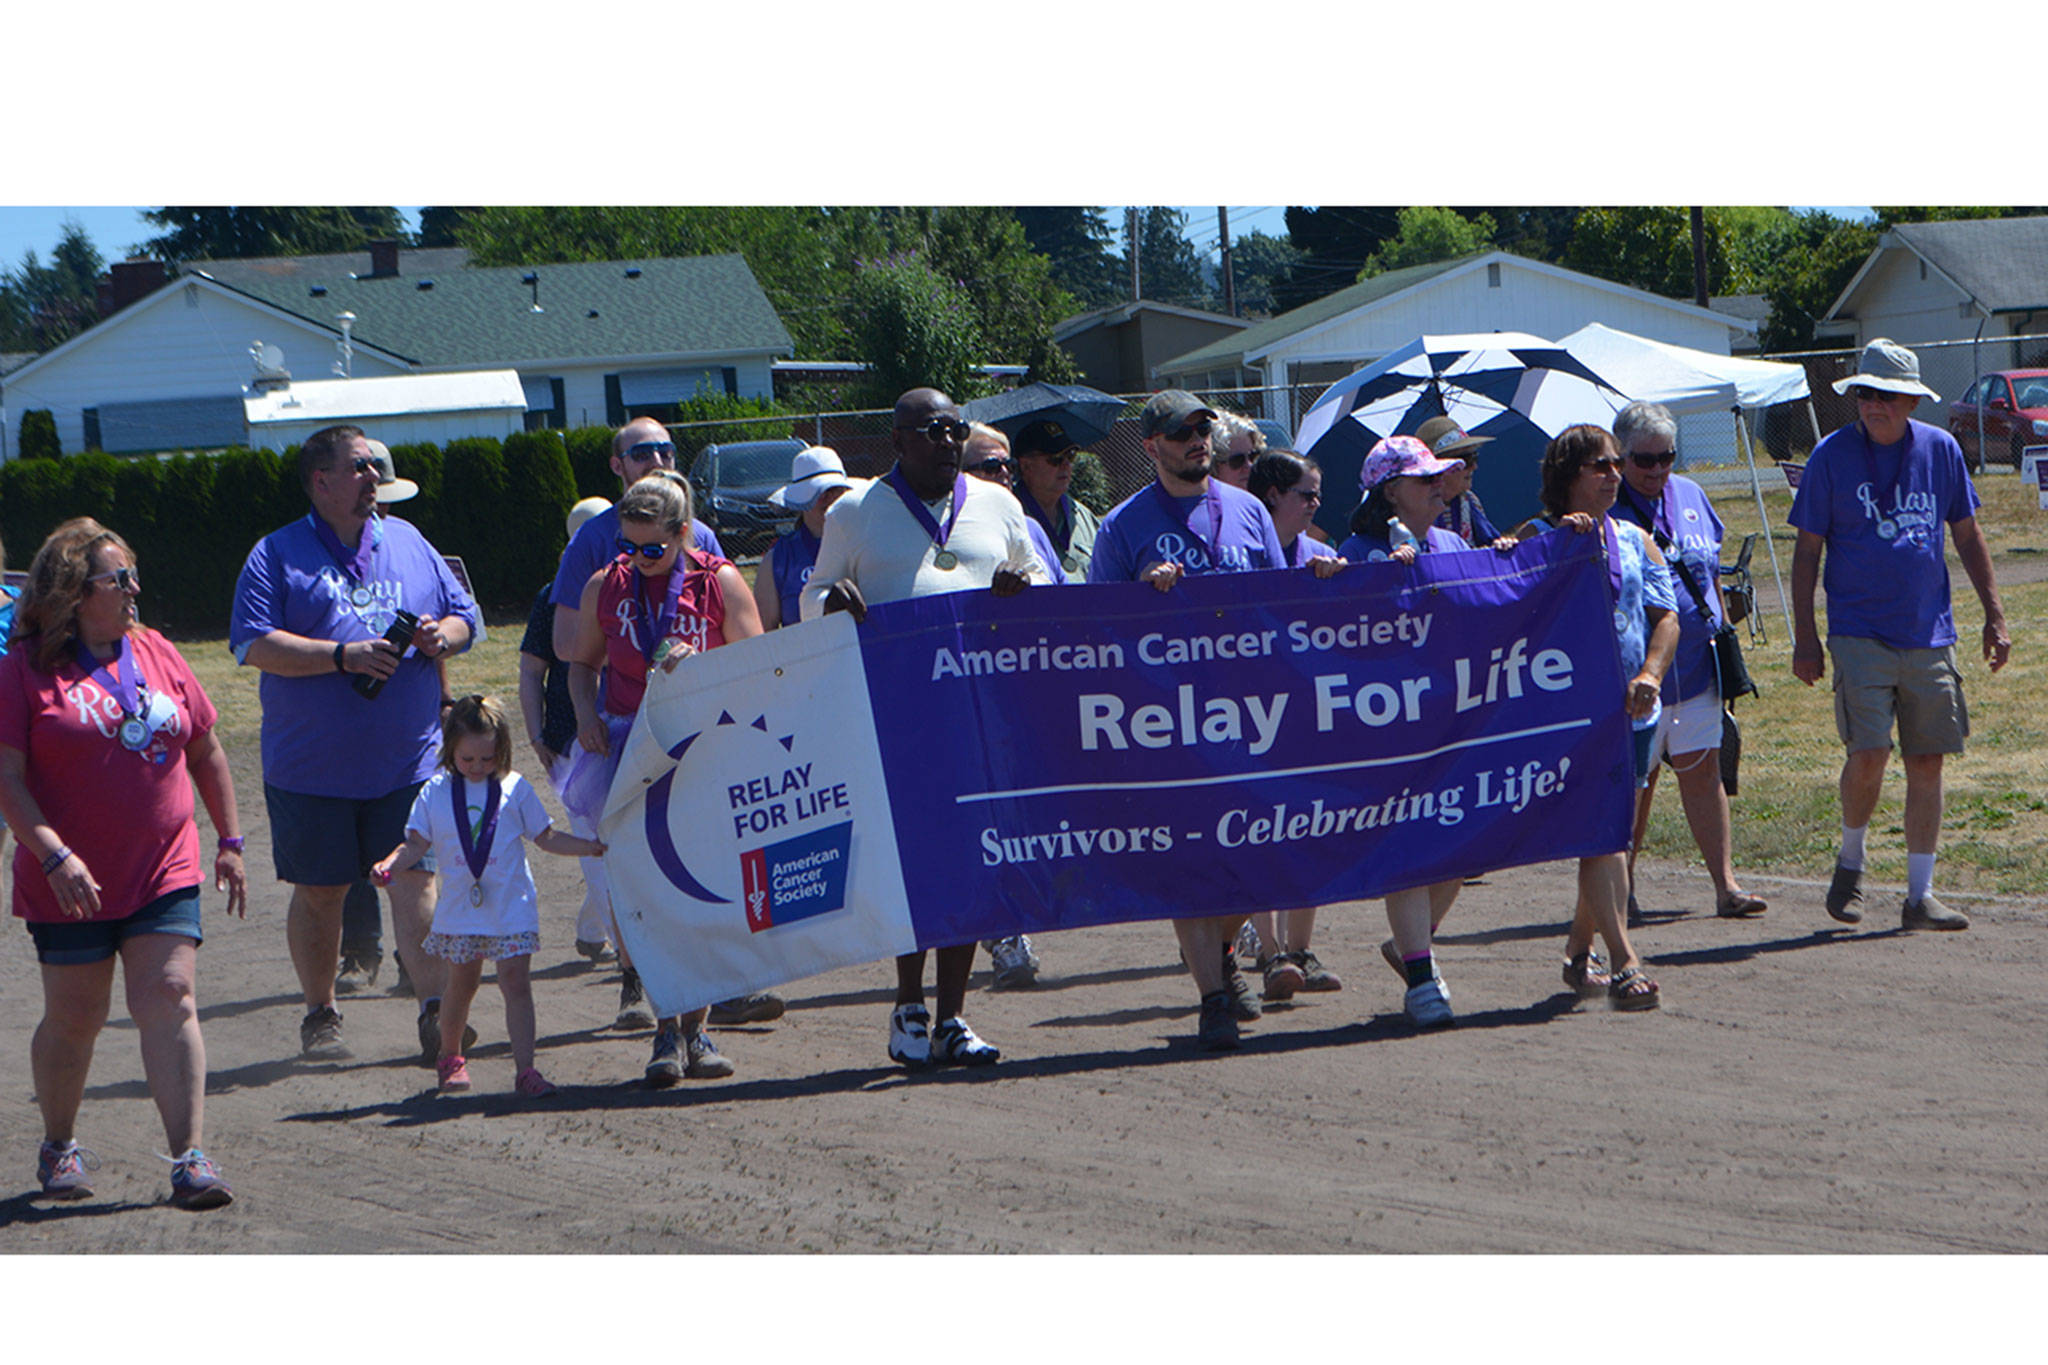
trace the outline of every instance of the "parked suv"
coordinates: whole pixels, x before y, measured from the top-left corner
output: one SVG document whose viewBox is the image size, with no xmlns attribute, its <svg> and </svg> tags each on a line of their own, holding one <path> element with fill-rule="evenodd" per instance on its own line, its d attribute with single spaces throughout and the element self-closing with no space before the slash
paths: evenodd
<svg viewBox="0 0 2048 1365">
<path fill-rule="evenodd" d="M 1986 373 L 1949 407 L 1948 428 L 1963 448 L 1970 469 L 1982 469 L 1986 458 L 2009 459 L 2016 469 L 2021 465 L 2023 447 L 2048 444 L 2048 369 L 2016 369 Z M 1978 429 L 1981 410 L 1984 448 L 1978 449 Z"/>
<path fill-rule="evenodd" d="M 696 515 L 714 528 L 728 557 L 757 556 L 794 522 L 796 514 L 767 502 L 769 494 L 789 481 L 793 457 L 805 448 L 805 443 L 795 439 L 773 439 L 705 445 L 687 473 L 696 497 Z"/>
</svg>

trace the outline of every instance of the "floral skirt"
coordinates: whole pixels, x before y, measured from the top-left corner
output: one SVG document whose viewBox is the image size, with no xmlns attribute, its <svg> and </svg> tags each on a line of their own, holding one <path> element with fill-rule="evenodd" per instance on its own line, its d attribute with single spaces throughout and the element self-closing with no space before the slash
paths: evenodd
<svg viewBox="0 0 2048 1365">
<path fill-rule="evenodd" d="M 422 942 L 423 949 L 429 954 L 453 963 L 487 960 L 496 961 L 523 956 L 529 956 L 538 951 L 539 937 L 537 931 L 503 935 L 449 934 L 430 932 Z"/>
</svg>

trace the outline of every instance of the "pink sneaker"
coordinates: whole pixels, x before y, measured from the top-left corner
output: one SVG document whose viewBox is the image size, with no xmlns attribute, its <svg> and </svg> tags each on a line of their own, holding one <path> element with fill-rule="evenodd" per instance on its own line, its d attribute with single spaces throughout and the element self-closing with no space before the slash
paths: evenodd
<svg viewBox="0 0 2048 1365">
<path fill-rule="evenodd" d="M 471 1087 L 472 1081 L 466 1067 L 466 1059 L 459 1055 L 448 1055 L 438 1058 L 437 1071 L 440 1092 L 468 1091 Z"/>
<path fill-rule="evenodd" d="M 515 1080 L 515 1091 L 523 1097 L 538 1098 L 556 1093 L 557 1087 L 545 1079 L 536 1068 L 530 1067 L 519 1073 Z"/>
</svg>

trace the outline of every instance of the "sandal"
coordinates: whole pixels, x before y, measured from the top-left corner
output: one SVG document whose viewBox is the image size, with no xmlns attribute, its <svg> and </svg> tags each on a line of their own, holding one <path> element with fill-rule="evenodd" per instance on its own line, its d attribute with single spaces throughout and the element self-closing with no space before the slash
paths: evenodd
<svg viewBox="0 0 2048 1365">
<path fill-rule="evenodd" d="M 1725 918 L 1745 918 L 1763 914 L 1769 906 L 1764 899 L 1739 891 L 1732 891 L 1727 896 L 1717 899 L 1716 915 Z"/>
<path fill-rule="evenodd" d="M 1611 1006 L 1616 1010 L 1631 1011 L 1655 1009 L 1661 1004 L 1658 984 L 1646 975 L 1639 965 L 1625 968 L 1612 976 L 1607 988 Z"/>
<path fill-rule="evenodd" d="M 1582 999 L 1595 997 L 1609 988 L 1610 980 L 1604 957 L 1596 950 L 1589 949 L 1567 959 L 1563 967 L 1562 980 Z"/>
</svg>

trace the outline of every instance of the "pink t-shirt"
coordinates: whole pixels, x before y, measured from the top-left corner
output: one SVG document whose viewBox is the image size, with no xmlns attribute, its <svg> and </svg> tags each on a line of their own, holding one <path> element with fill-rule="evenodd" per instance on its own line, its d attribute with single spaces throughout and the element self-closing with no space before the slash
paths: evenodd
<svg viewBox="0 0 2048 1365">
<path fill-rule="evenodd" d="M 47 821 L 100 885 L 100 921 L 123 919 L 164 894 L 203 883 L 193 789 L 185 760 L 186 746 L 215 727 L 217 711 L 176 649 L 155 631 L 140 627 L 129 636 L 144 688 L 171 703 L 151 744 L 141 752 L 124 749 L 117 735 L 122 713 L 118 701 L 74 659 L 65 659 L 54 674 L 40 672 L 31 662 L 32 641 L 22 641 L 0 661 L 0 743 L 26 755 L 26 782 Z M 66 921 L 35 856 L 17 844 L 13 866 L 13 914 L 38 923 Z"/>
<path fill-rule="evenodd" d="M 635 714 L 644 696 L 649 668 L 642 641 L 650 632 L 649 612 L 659 621 L 665 596 L 673 591 L 677 597 L 666 636 L 704 651 L 724 644 L 725 603 L 716 572 L 729 562 L 685 546 L 682 582 L 672 587 L 674 572 L 644 579 L 621 558 L 608 565 L 596 607 L 607 647 L 603 707 L 615 717 Z"/>
</svg>

